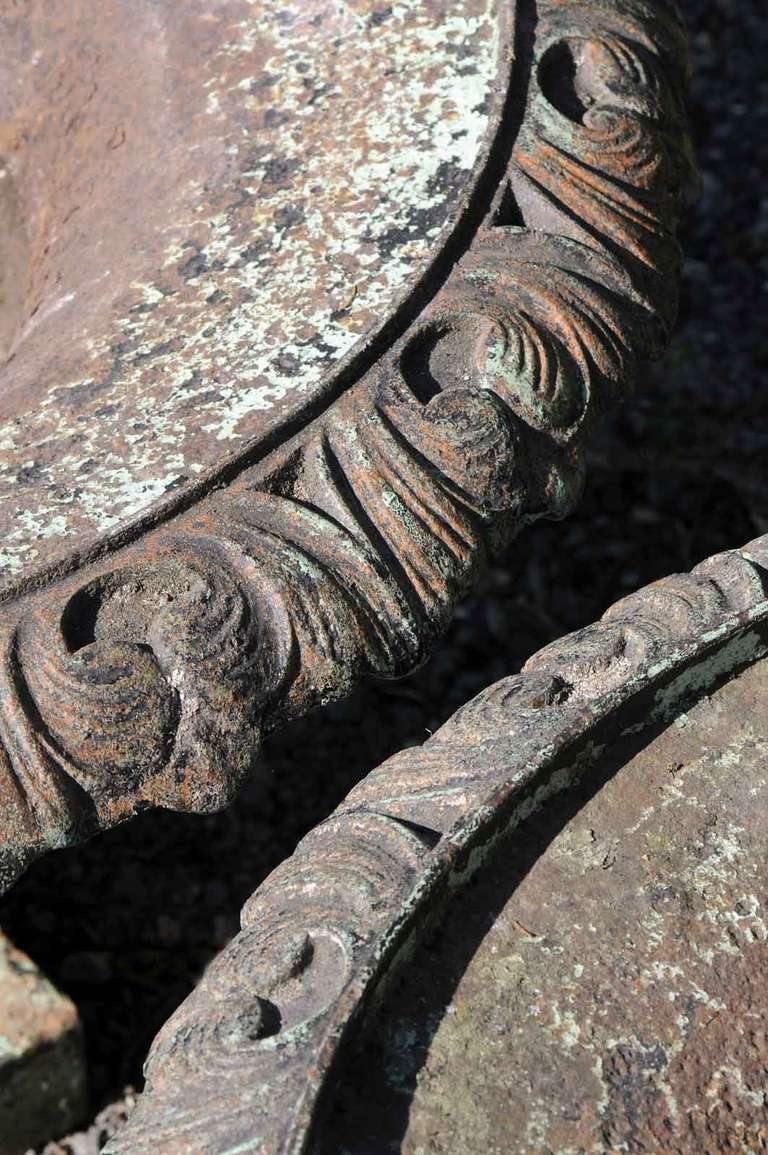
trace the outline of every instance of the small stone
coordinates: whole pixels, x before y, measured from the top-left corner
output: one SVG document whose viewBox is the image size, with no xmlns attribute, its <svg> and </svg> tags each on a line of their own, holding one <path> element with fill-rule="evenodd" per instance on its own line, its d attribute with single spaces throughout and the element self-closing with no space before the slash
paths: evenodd
<svg viewBox="0 0 768 1155">
<path fill-rule="evenodd" d="M 81 1029 L 77 1011 L 72 1002 L 58 991 L 23 952 L 16 949 L 0 931 L 0 1155 L 23 1155 L 29 1148 L 66 1133 L 82 1120 L 87 1110 L 86 1076 Z"/>
</svg>

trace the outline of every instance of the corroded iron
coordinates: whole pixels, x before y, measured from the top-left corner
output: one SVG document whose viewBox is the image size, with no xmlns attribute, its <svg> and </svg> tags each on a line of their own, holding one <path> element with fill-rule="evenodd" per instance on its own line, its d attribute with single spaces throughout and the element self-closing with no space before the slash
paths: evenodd
<svg viewBox="0 0 768 1155">
<path fill-rule="evenodd" d="M 717 1155 L 764 1151 L 768 1137 L 765 1084 L 768 1051 L 766 867 L 768 820 L 768 658 L 762 658 L 676 714 L 672 721 L 607 744 L 579 785 L 524 821 L 497 849 L 410 955 L 348 1052 L 314 1155 L 417 1153 L 602 1155 L 621 1151 L 670 1155 Z"/>
<path fill-rule="evenodd" d="M 373 0 L 259 0 L 133 0 L 69 0 L 64 8 L 33 0 L 0 10 L 0 236 L 0 358 L 0 587 L 118 523 L 255 440 L 274 433 L 331 387 L 325 378 L 392 313 L 392 302 L 412 291 L 458 225 L 498 117 L 497 49 L 506 32 L 491 0 L 406 0 L 394 9 Z"/>
<path fill-rule="evenodd" d="M 444 903 L 462 891 L 493 852 L 527 818 L 580 784 L 622 739 L 655 732 L 735 674 L 768 656 L 768 536 L 742 548 L 712 557 L 689 573 L 662 580 L 615 604 L 600 622 L 554 643 L 532 657 L 521 674 L 498 682 L 464 707 L 421 747 L 401 751 L 367 776 L 328 819 L 311 831 L 247 902 L 242 913 L 243 930 L 211 965 L 195 992 L 178 1009 L 155 1040 L 146 1066 L 147 1088 L 129 1122 L 107 1147 L 111 1155 L 134 1155 L 152 1148 L 166 1155 L 212 1155 L 223 1152 L 296 1153 L 313 1148 L 336 1071 L 363 1012 L 386 1013 L 374 1001 L 439 917 Z"/>
<path fill-rule="evenodd" d="M 0 799 L 2 803 L 1 881 L 7 885 L 37 853 L 86 836 L 151 805 L 206 811 L 225 804 L 250 769 L 264 731 L 347 692 L 362 675 L 400 675 L 421 660 L 487 559 L 534 518 L 563 516 L 579 495 L 585 442 L 600 412 L 629 388 L 640 361 L 661 351 L 674 318 L 679 251 L 674 233 L 692 184 L 683 113 L 685 41 L 673 6 L 637 0 L 629 4 L 552 0 L 516 8 L 512 77 L 474 199 L 448 252 L 450 265 L 427 286 L 338 386 L 336 398 L 301 430 L 267 452 L 244 451 L 163 506 L 94 547 L 25 580 L 5 596 L 0 613 Z M 407 883 L 425 851 L 419 833 L 393 828 L 389 835 L 411 856 L 398 887 Z M 302 968 L 306 950 L 300 943 L 274 974 L 278 985 Z"/>
</svg>

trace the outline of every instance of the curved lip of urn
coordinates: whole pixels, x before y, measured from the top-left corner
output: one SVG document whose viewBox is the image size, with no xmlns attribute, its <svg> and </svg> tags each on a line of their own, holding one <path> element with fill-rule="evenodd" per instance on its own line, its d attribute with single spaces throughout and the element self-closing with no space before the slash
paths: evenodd
<svg viewBox="0 0 768 1155">
<path fill-rule="evenodd" d="M 4 604 L 12 605 L 19 598 L 111 554 L 138 539 L 148 531 L 191 507 L 218 485 L 226 485 L 246 469 L 256 465 L 323 414 L 347 391 L 384 357 L 413 324 L 429 300 L 439 291 L 452 267 L 466 249 L 487 213 L 513 141 L 509 122 L 520 121 L 520 83 L 516 83 L 519 66 L 513 44 L 515 33 L 515 6 L 520 0 L 503 1 L 496 14 L 499 32 L 496 53 L 496 82 L 492 88 L 488 121 L 463 192 L 447 227 L 442 231 L 422 268 L 394 295 L 380 322 L 374 325 L 322 376 L 317 396 L 296 415 L 286 417 L 275 431 L 255 436 L 202 471 L 198 476 L 148 503 L 146 507 L 99 534 L 84 547 L 68 543 L 54 559 L 38 564 L 0 590 L 0 615 Z"/>
<path fill-rule="evenodd" d="M 8 882 L 44 850 L 82 839 L 150 805 L 207 812 L 225 804 L 252 768 L 262 736 L 277 725 L 348 693 L 362 677 L 401 675 L 420 662 L 487 561 L 533 519 L 563 516 L 579 497 L 586 439 L 601 412 L 627 392 L 641 359 L 660 355 L 674 319 L 680 251 L 674 234 L 691 184 L 683 103 L 685 39 L 672 6 L 521 0 L 499 13 L 507 30 L 494 134 L 451 242 L 439 252 L 440 269 L 366 352 L 363 376 L 340 382 L 330 408 L 305 420 L 286 442 L 242 453 L 164 508 L 28 582 L 0 605 L 0 796 L 0 874 Z"/>
<path fill-rule="evenodd" d="M 148 1085 L 132 1117 L 106 1148 L 107 1155 L 136 1155 L 150 1138 L 164 1155 L 222 1150 L 297 1153 L 309 1149 L 342 1056 L 386 984 L 395 977 L 452 894 L 469 883 L 501 839 L 556 794 L 574 789 L 612 743 L 663 727 L 708 692 L 768 654 L 768 534 L 743 547 L 707 559 L 690 574 L 669 576 L 616 603 L 598 623 L 557 640 L 533 656 L 520 674 L 503 679 L 466 704 L 422 746 L 403 750 L 372 771 L 245 903 L 240 934 L 219 954 L 199 985 L 161 1030 L 147 1062 Z M 228 1049 L 234 1031 L 227 1018 L 233 1002 L 259 1027 L 246 1038 L 241 1024 L 234 1055 Z M 343 899 L 357 867 L 364 876 L 366 909 Z M 338 845 L 350 851 L 349 878 L 339 869 Z M 226 1071 L 226 1096 L 219 1094 Z"/>
</svg>

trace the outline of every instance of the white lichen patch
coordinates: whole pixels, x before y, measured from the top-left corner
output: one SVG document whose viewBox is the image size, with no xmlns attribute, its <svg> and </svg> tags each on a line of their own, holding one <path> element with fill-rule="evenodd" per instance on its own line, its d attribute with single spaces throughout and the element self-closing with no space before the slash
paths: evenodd
<svg viewBox="0 0 768 1155">
<path fill-rule="evenodd" d="M 243 5 L 226 0 L 209 19 L 221 23 L 221 38 L 202 60 L 194 105 L 188 109 L 192 144 L 216 172 L 187 165 L 170 214 L 159 224 L 149 265 L 120 286 L 120 269 L 103 270 L 104 294 L 115 293 L 107 322 L 93 328 L 79 311 L 82 294 L 75 284 L 49 302 L 75 371 L 62 378 L 61 358 L 51 355 L 43 386 L 37 372 L 34 411 L 0 422 L 0 564 L 7 580 L 61 548 L 61 536 L 97 533 L 137 514 L 170 486 L 182 484 L 248 439 L 262 435 L 306 403 L 362 337 L 376 327 L 436 253 L 440 239 L 453 225 L 489 127 L 490 97 L 497 71 L 498 17 L 493 0 L 445 0 L 427 5 L 408 0 L 384 6 L 356 0 L 341 5 L 315 0 L 252 0 L 243 19 Z M 23 340 L 16 353 L 15 374 L 24 360 Z"/>
</svg>

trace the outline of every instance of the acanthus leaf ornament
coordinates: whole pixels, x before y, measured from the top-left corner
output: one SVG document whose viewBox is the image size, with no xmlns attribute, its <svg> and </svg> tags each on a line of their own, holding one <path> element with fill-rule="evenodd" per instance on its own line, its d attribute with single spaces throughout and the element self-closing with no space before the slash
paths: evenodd
<svg viewBox="0 0 768 1155">
<path fill-rule="evenodd" d="M 668 2 L 547 3 L 517 9 L 520 77 L 529 72 L 525 93 L 518 89 L 499 130 L 509 155 L 483 221 L 448 278 L 404 333 L 318 417 L 261 461 L 231 464 L 202 491 L 127 541 L 62 575 L 30 582 L 0 606 L 0 884 L 6 887 L 37 854 L 110 825 L 151 804 L 207 811 L 229 799 L 253 765 L 262 734 L 283 721 L 347 693 L 363 675 L 401 675 L 420 661 L 487 560 L 532 519 L 565 514 L 579 495 L 585 442 L 600 413 L 630 388 L 639 362 L 661 352 L 674 316 L 679 250 L 674 233 L 693 182 L 683 112 L 685 42 L 681 22 Z"/>
</svg>

